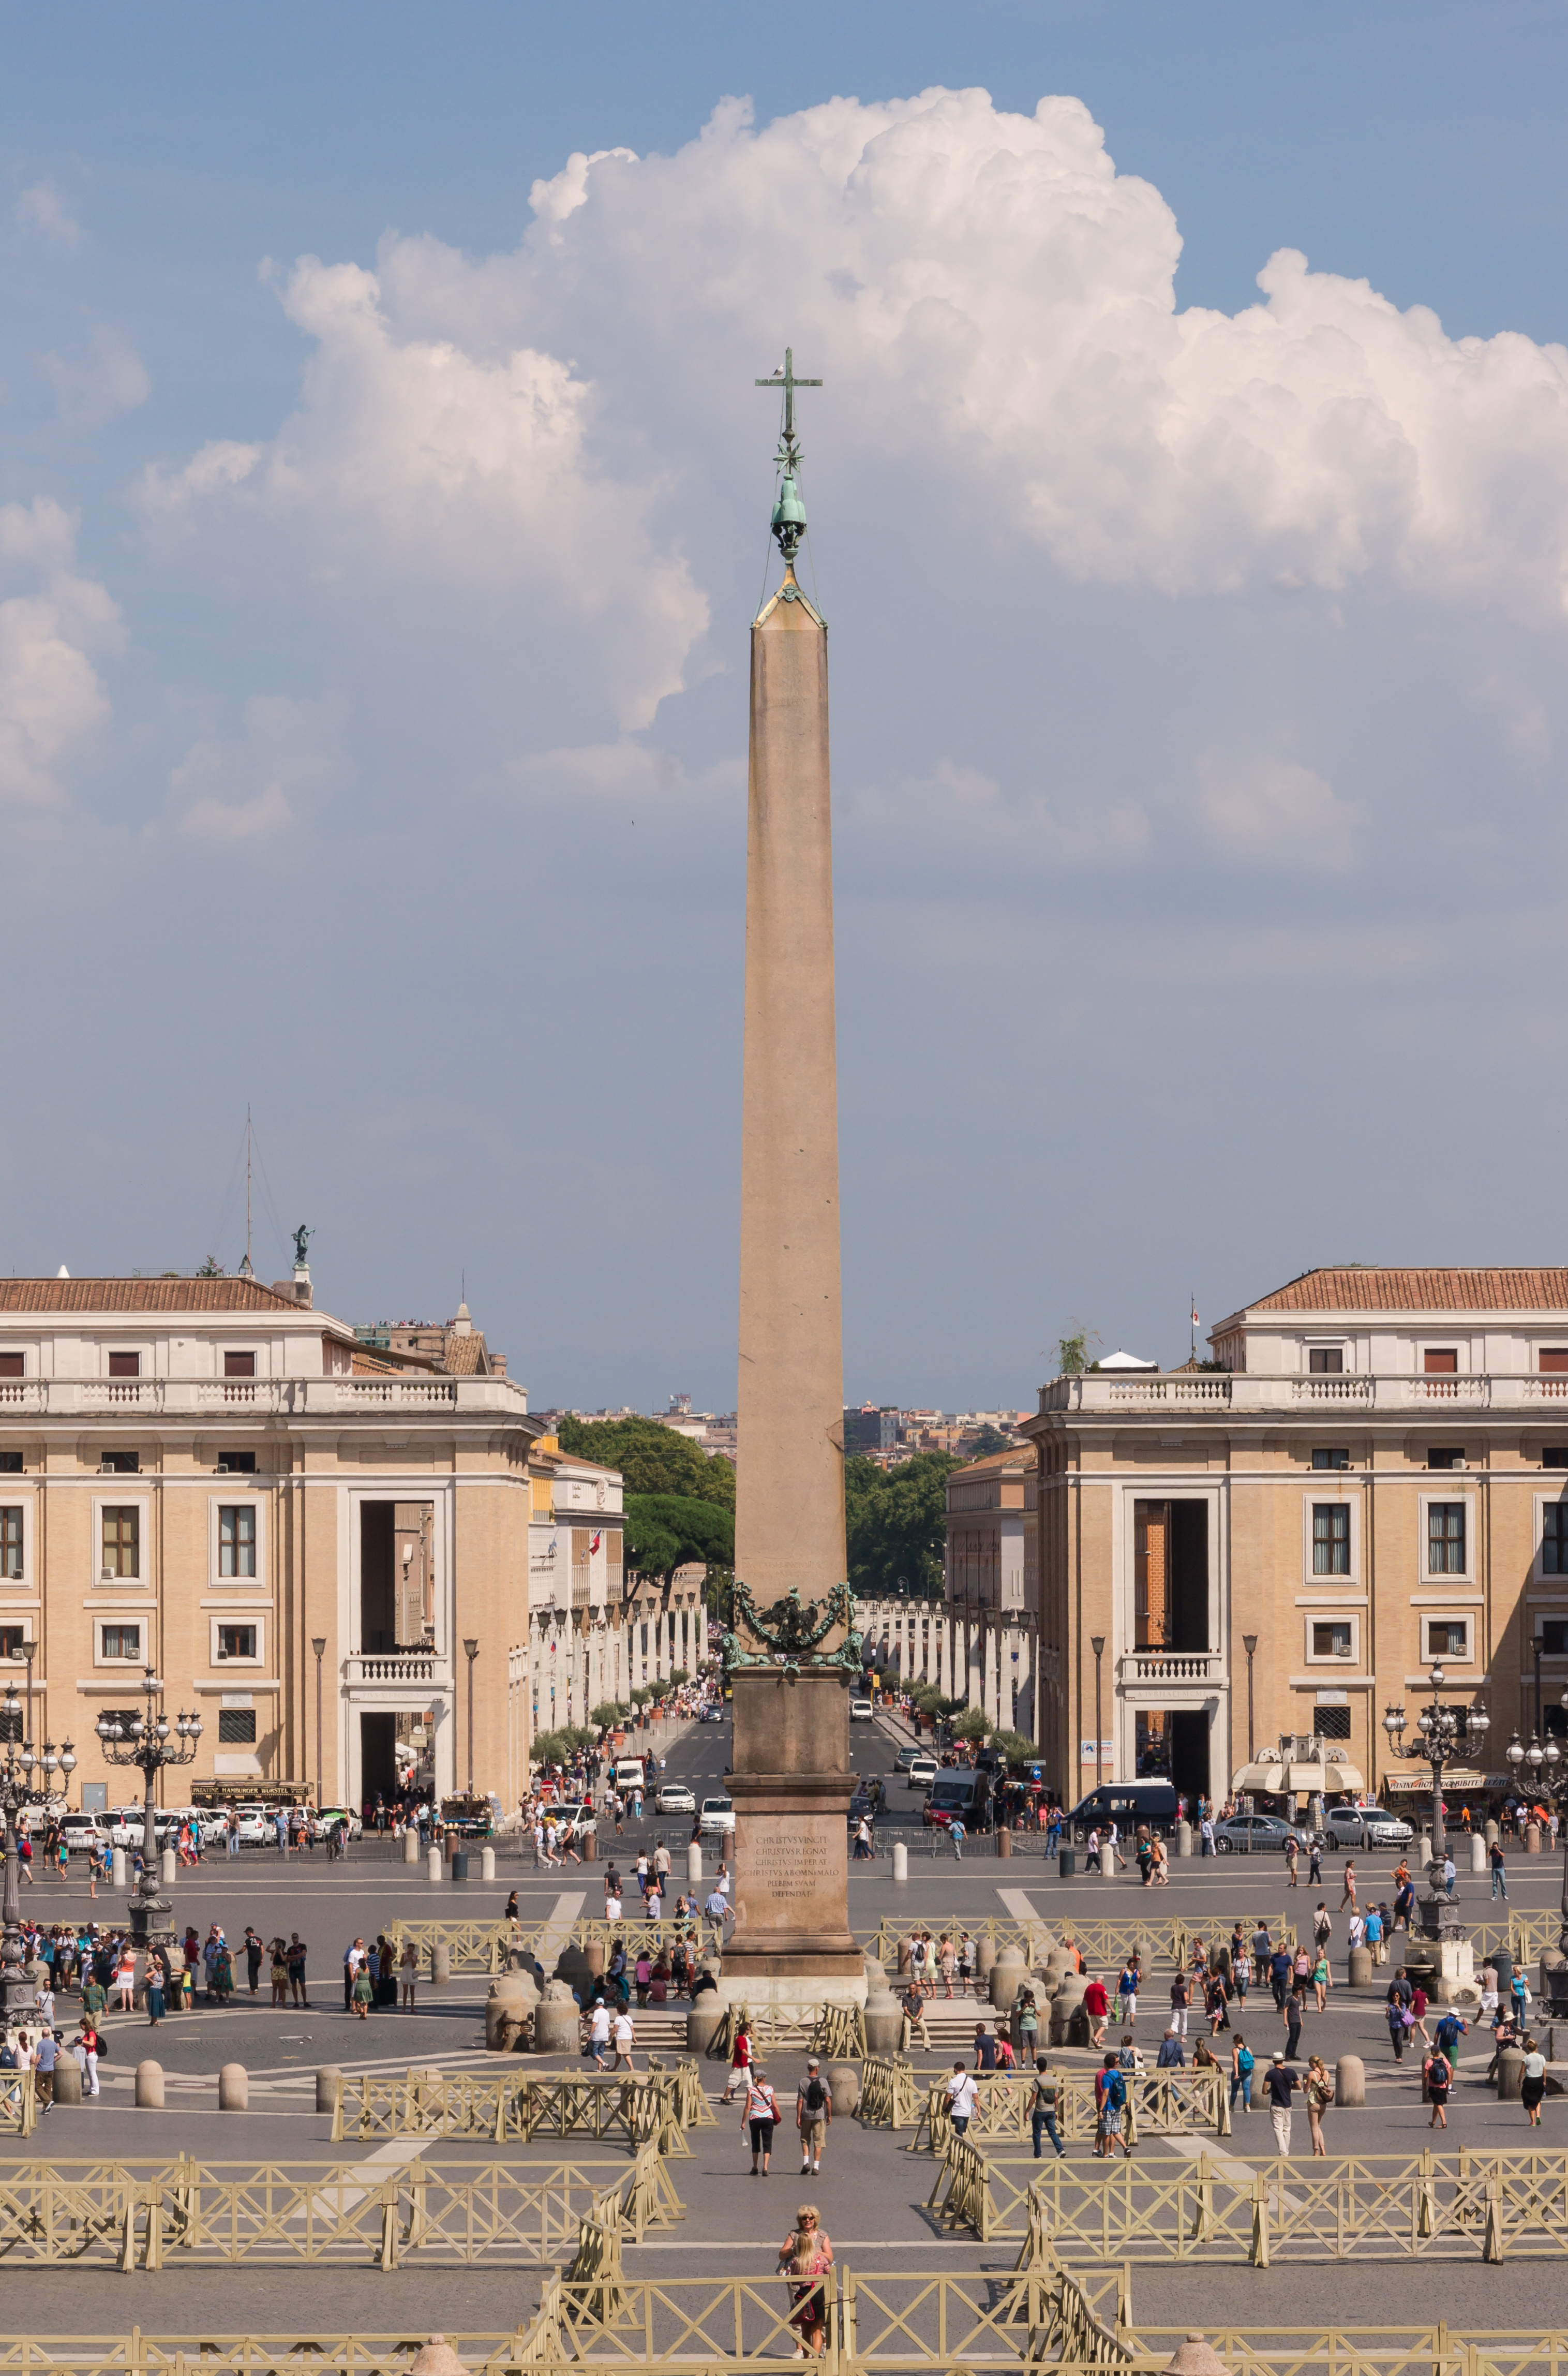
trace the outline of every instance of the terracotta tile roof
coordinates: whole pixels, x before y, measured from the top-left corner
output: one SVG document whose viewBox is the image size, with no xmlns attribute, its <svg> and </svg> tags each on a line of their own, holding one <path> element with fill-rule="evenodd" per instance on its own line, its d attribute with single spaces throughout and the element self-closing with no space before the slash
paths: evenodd
<svg viewBox="0 0 1568 2376">
<path fill-rule="evenodd" d="M 1314 1269 L 1245 1308 L 1248 1313 L 1277 1311 L 1522 1312 L 1568 1310 L 1568 1267 L 1472 1267 L 1391 1268 L 1357 1266 Z"/>
<path fill-rule="evenodd" d="M 442 1365 L 448 1375 L 471 1376 L 485 1374 L 485 1341 L 481 1332 L 462 1335 L 447 1330 Z"/>
<path fill-rule="evenodd" d="M 947 1481 L 951 1483 L 1014 1467 L 1033 1468 L 1036 1465 L 1036 1455 L 1031 1445 L 1022 1445 L 980 1458 L 950 1472 Z"/>
<path fill-rule="evenodd" d="M 300 1312 L 305 1308 L 254 1280 L 236 1277 L 105 1277 L 0 1278 L 0 1313 L 101 1313 L 228 1312 L 262 1314 Z"/>
</svg>

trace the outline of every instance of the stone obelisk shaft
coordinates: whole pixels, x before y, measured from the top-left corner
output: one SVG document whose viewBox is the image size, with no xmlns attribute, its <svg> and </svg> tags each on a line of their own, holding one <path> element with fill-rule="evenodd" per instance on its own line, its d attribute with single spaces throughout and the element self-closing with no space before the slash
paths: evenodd
<svg viewBox="0 0 1568 2376">
<path fill-rule="evenodd" d="M 764 1613 L 792 1589 L 819 1606 L 846 1575 L 842 1443 L 842 1363 L 826 632 L 790 573 L 753 625 L 752 644 L 735 1572 Z M 732 1673 L 735 1929 L 724 1951 L 724 1975 L 734 2000 L 797 2006 L 865 1996 L 864 1966 L 848 1922 L 846 1813 L 849 1798 L 846 1673 L 808 1664 L 799 1674 L 770 1664 Z"/>
<path fill-rule="evenodd" d="M 805 1599 L 819 1598 L 846 1575 L 842 1461 L 842 1356 L 826 632 L 790 575 L 784 583 L 794 599 L 774 598 L 753 625 L 752 647 L 739 1336 L 736 1570 L 761 1608 L 798 1586 Z"/>
</svg>

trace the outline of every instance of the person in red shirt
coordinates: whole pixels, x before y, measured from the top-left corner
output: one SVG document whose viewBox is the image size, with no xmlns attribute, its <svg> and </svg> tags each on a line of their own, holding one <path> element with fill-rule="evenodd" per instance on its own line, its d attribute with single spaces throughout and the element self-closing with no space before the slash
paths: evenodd
<svg viewBox="0 0 1568 2376">
<path fill-rule="evenodd" d="M 1109 2012 L 1108 1995 L 1102 1979 L 1097 1976 L 1089 1980 L 1085 1990 L 1083 2002 L 1091 2028 L 1090 2046 L 1097 2049 L 1102 2046 Z"/>
</svg>

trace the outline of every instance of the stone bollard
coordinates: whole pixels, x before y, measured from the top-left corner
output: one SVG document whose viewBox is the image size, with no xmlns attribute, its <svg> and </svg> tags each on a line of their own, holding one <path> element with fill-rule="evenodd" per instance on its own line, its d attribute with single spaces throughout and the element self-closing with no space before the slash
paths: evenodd
<svg viewBox="0 0 1568 2376">
<path fill-rule="evenodd" d="M 53 2101 L 55 2106 L 79 2107 L 83 2100 L 83 2073 L 74 2055 L 62 2048 L 58 2053 L 54 2073 Z"/>
<path fill-rule="evenodd" d="M 1488 1818 L 1484 1825 L 1484 1839 L 1489 1847 L 1500 1838 L 1500 1828 L 1495 1819 Z"/>
<path fill-rule="evenodd" d="M 127 1858 L 125 1848 L 115 1847 L 112 1852 L 112 1886 L 117 1894 L 127 1887 Z"/>
<path fill-rule="evenodd" d="M 433 1942 L 430 1952 L 431 1967 L 430 1978 L 433 1985 L 443 1985 L 449 1982 L 451 1978 L 451 1950 L 448 1944 Z"/>
<path fill-rule="evenodd" d="M 1365 2064 L 1363 2058 L 1354 2055 L 1340 2056 L 1336 2067 L 1335 2103 L 1337 2108 L 1364 2108 L 1366 2101 Z"/>
<path fill-rule="evenodd" d="M 976 1944 L 974 1965 L 977 1995 L 985 1993 L 989 1987 L 990 1974 L 997 1959 L 996 1948 L 993 1937 L 988 1933 L 980 1938 Z"/>
<path fill-rule="evenodd" d="M 1500 2052 L 1498 2060 L 1497 2094 L 1499 2101 L 1517 2101 L 1521 2099 L 1525 2055 L 1518 2048 L 1506 2048 Z"/>
<path fill-rule="evenodd" d="M 999 1858 L 1010 1858 L 1012 1854 L 1012 1833 L 1008 1826 L 1003 1824 L 998 1826 L 995 1836 L 996 1846 L 996 1852 Z"/>
<path fill-rule="evenodd" d="M 1430 1866 L 1432 1859 L 1432 1846 L 1430 1832 L 1422 1828 L 1418 1836 L 1414 1861 L 1420 1867 Z"/>
<path fill-rule="evenodd" d="M 699 1842 L 694 1841 L 688 1843 L 686 1853 L 686 1869 L 688 1886 L 694 1887 L 700 1883 L 703 1878 L 703 1864 L 702 1848 Z"/>
<path fill-rule="evenodd" d="M 420 1841 L 417 1827 L 410 1825 L 405 1829 L 402 1845 L 404 1864 L 410 1866 L 417 1866 L 421 1859 Z"/>
<path fill-rule="evenodd" d="M 1100 1875 L 1105 1878 L 1114 1878 L 1114 1852 L 1109 1842 L 1101 1847 L 1099 1857 Z"/>
<path fill-rule="evenodd" d="M 1470 1835 L 1470 1847 L 1469 1869 L 1473 1874 L 1484 1874 L 1489 1867 L 1487 1846 L 1483 1836 L 1477 1832 Z"/>
<path fill-rule="evenodd" d="M 1075 1972 L 1067 1975 L 1051 2002 L 1051 2042 L 1052 2046 L 1064 2046 L 1071 2043 L 1075 2020 L 1081 2013 L 1085 1981 L 1082 1976 Z"/>
<path fill-rule="evenodd" d="M 688 2010 L 685 2021 L 685 2047 L 688 2053 L 705 2057 L 724 2024 L 727 2009 L 714 1992 L 707 1992 Z"/>
<path fill-rule="evenodd" d="M 902 2036 L 903 2011 L 901 2005 L 887 1988 L 885 1978 L 883 1989 L 869 1995 L 863 2013 L 868 2054 L 890 2059 L 898 2051 Z"/>
<path fill-rule="evenodd" d="M 493 1882 L 495 1878 L 495 1853 L 493 1846 L 486 1845 L 481 1848 L 481 1881 Z"/>
<path fill-rule="evenodd" d="M 579 1837 L 579 1854 L 584 1864 L 592 1864 L 598 1862 L 599 1851 L 597 1826 L 591 1824 Z"/>
<path fill-rule="evenodd" d="M 1175 1828 L 1174 1853 L 1178 1859 L 1190 1859 L 1193 1853 L 1193 1830 L 1190 1823 L 1184 1819 L 1179 1821 Z"/>
<path fill-rule="evenodd" d="M 219 2108 L 220 2111 L 247 2111 L 249 2108 L 249 2076 L 247 2067 L 236 2061 L 221 2065 L 219 2075 Z"/>
<path fill-rule="evenodd" d="M 1004 2012 L 1010 2011 L 1019 1990 L 1027 1982 L 1028 1973 L 1021 1954 L 1017 1950 L 1009 1948 L 998 1956 L 990 1975 L 990 2002 L 994 2010 Z"/>
<path fill-rule="evenodd" d="M 1526 1824 L 1524 1845 L 1526 1853 L 1529 1855 L 1538 1855 L 1541 1853 L 1542 1838 L 1540 1826 L 1535 1821 Z"/>
<path fill-rule="evenodd" d="M 1349 1951 L 1348 1962 L 1348 1984 L 1353 1988 L 1363 1988 L 1371 1985 L 1373 1976 L 1373 1963 L 1371 1950 L 1362 1945 Z"/>
<path fill-rule="evenodd" d="M 161 1885 L 167 1888 L 175 1884 L 177 1877 L 177 1860 L 173 1848 L 165 1848 L 161 1854 L 160 1865 Z"/>
<path fill-rule="evenodd" d="M 577 2053 L 580 2036 L 578 2008 L 566 1990 L 563 2001 L 548 1998 L 536 2008 L 534 2017 L 534 2052 L 542 2055 L 572 2057 Z M 552 1990 L 564 1984 L 551 1982 Z"/>
<path fill-rule="evenodd" d="M 908 1847 L 906 1842 L 900 1839 L 894 1843 L 892 1850 L 892 1877 L 897 1882 L 908 1882 Z"/>
<path fill-rule="evenodd" d="M 1189 2330 L 1185 2339 L 1166 2365 L 1163 2376 L 1228 2376 L 1227 2364 L 1207 2342 L 1201 2331 Z M 424 2370 L 420 2368 L 421 2354 L 411 2365 L 419 2376 L 447 2376 L 445 2370 Z"/>
<path fill-rule="evenodd" d="M 315 2109 L 318 2114 L 333 2115 L 341 2100 L 343 2088 L 343 2073 L 340 2066 L 319 2066 L 315 2074 Z"/>
<path fill-rule="evenodd" d="M 434 1845 L 428 1849 L 427 1863 L 427 1871 L 429 1880 L 434 1883 L 440 1883 L 443 1879 L 443 1862 L 441 1851 L 438 1846 Z"/>
<path fill-rule="evenodd" d="M 1553 1971 L 1561 1968 L 1566 1959 L 1561 1950 L 1553 1945 L 1542 1950 L 1538 1966 L 1538 1993 L 1544 2006 L 1550 1995 L 1550 1975 Z M 1549 2054 L 1548 2060 L 1555 2060 L 1555 2055 Z"/>
<path fill-rule="evenodd" d="M 837 2061 L 826 2066 L 824 2075 L 832 2097 L 832 2107 L 835 2117 L 850 2117 L 857 2111 L 860 2102 L 861 2085 L 860 2069 L 854 2062 Z"/>
<path fill-rule="evenodd" d="M 410 2362 L 410 2376 L 468 2376 L 464 2364 L 455 2350 L 447 2344 L 443 2334 L 432 2334 Z"/>
<path fill-rule="evenodd" d="M 155 2061 L 148 2060 L 138 2062 L 135 2075 L 135 2106 L 139 2109 L 165 2109 L 165 2085 L 162 2066 Z"/>
<path fill-rule="evenodd" d="M 508 2052 L 514 2049 L 537 2001 L 536 1992 L 517 1972 L 507 1972 L 492 1981 L 484 2007 L 485 2048 L 489 2052 Z"/>
</svg>

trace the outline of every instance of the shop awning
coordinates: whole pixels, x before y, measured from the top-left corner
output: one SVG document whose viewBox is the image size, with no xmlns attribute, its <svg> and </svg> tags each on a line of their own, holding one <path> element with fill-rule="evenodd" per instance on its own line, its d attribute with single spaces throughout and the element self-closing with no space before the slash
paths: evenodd
<svg viewBox="0 0 1568 2376">
<path fill-rule="evenodd" d="M 1360 1770 L 1348 1763 L 1321 1764 L 1314 1761 L 1294 1760 L 1284 1762 L 1275 1760 L 1265 1763 L 1251 1763 L 1237 1770 L 1231 1784 L 1232 1794 L 1266 1793 L 1289 1796 L 1316 1795 L 1327 1797 L 1361 1792 L 1366 1787 Z"/>
</svg>

